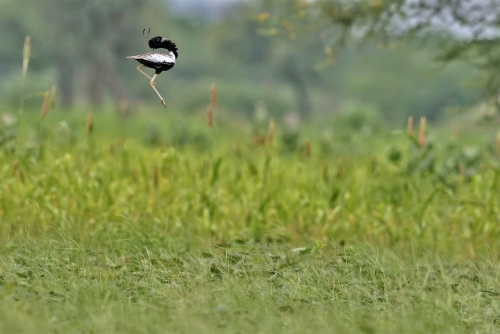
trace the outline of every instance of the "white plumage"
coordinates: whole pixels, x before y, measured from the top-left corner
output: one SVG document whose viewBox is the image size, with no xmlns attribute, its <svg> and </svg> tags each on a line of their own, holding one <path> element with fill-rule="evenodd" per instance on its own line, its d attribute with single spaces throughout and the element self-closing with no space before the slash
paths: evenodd
<svg viewBox="0 0 500 334">
<path fill-rule="evenodd" d="M 175 64 L 176 59 L 174 54 L 172 53 L 174 52 L 169 51 L 168 53 L 164 53 L 152 52 L 135 56 L 130 56 L 126 58 L 137 59 L 135 60 L 141 59 L 147 62 L 159 64 Z"/>
</svg>

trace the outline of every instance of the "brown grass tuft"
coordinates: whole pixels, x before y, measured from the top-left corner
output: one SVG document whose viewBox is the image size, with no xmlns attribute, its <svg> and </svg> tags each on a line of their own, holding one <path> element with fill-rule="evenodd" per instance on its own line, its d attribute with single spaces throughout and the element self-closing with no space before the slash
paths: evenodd
<svg viewBox="0 0 500 334">
<path fill-rule="evenodd" d="M 268 133 L 269 141 L 272 142 L 275 135 L 275 123 L 274 118 L 270 118 L 269 122 Z"/>
<path fill-rule="evenodd" d="M 217 106 L 217 97 L 216 84 L 214 83 L 213 82 L 210 86 L 210 105 L 213 109 L 214 108 Z"/>
<path fill-rule="evenodd" d="M 305 146 L 305 153 L 307 158 L 310 158 L 311 156 L 311 145 L 310 140 L 307 140 Z"/>
<path fill-rule="evenodd" d="M 426 137 L 426 119 L 425 117 L 421 117 L 420 121 L 419 132 L 418 142 L 420 147 L 422 147 L 425 145 Z"/>
<path fill-rule="evenodd" d="M 500 157 L 500 133 L 497 133 L 495 140 L 495 144 L 496 148 L 497 156 Z"/>
<path fill-rule="evenodd" d="M 87 133 L 90 134 L 93 132 L 93 114 L 91 113 L 89 113 L 87 118 L 86 127 Z"/>
<path fill-rule="evenodd" d="M 408 118 L 407 129 L 407 135 L 410 139 L 413 135 L 413 116 L 409 116 Z"/>
</svg>

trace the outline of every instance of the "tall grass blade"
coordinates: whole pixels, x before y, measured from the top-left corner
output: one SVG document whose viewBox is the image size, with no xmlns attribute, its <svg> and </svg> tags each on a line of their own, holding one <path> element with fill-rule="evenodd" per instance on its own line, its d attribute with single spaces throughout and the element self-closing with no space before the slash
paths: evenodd
<svg viewBox="0 0 500 334">
<path fill-rule="evenodd" d="M 25 80 L 27 73 L 30 58 L 31 48 L 31 40 L 29 35 L 28 34 L 25 38 L 23 50 L 23 55 L 22 76 L 21 84 L 20 103 L 18 113 L 22 113 L 24 109 L 24 103 Z"/>
<path fill-rule="evenodd" d="M 43 120 L 46 118 L 48 107 L 49 107 L 50 95 L 49 91 L 46 91 L 44 94 L 44 98 L 42 103 L 41 112 L 41 120 Z"/>
</svg>

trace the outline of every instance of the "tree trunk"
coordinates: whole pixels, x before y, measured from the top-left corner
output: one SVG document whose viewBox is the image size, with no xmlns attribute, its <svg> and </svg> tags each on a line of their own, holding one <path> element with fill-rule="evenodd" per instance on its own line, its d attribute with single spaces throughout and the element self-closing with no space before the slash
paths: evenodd
<svg viewBox="0 0 500 334">
<path fill-rule="evenodd" d="M 300 70 L 293 58 L 289 56 L 284 64 L 284 74 L 285 76 L 292 86 L 296 100 L 299 113 L 302 119 L 308 119 L 311 113 L 312 105 L 310 97 L 305 80 L 303 76 L 300 72 Z"/>
</svg>

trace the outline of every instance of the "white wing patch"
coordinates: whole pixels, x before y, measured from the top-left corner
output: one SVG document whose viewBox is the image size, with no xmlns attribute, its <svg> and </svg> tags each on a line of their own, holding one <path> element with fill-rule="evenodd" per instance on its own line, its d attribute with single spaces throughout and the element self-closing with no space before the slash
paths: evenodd
<svg viewBox="0 0 500 334">
<path fill-rule="evenodd" d="M 169 53 L 164 53 L 152 52 L 136 56 L 127 57 L 127 58 L 138 59 L 142 59 L 149 62 L 153 63 L 162 64 L 170 64 L 175 63 L 176 58 L 172 51 L 167 52 Z"/>
</svg>

